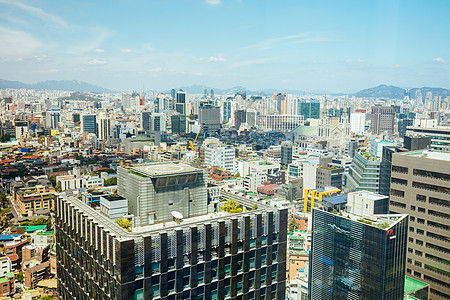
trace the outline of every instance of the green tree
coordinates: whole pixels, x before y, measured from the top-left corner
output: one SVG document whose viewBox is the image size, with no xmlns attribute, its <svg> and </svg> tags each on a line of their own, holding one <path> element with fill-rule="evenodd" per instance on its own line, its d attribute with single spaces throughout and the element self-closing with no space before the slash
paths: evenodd
<svg viewBox="0 0 450 300">
<path fill-rule="evenodd" d="M 39 217 L 41 218 L 37 218 L 33 220 L 32 219 L 31 225 L 46 225 L 47 223 L 47 219 L 43 217 Z"/>
<path fill-rule="evenodd" d="M 298 229 L 299 227 L 299 225 L 295 218 L 291 218 L 290 222 L 289 223 L 289 232 L 292 232 Z"/>
<path fill-rule="evenodd" d="M 130 226 L 131 228 L 131 223 L 128 219 L 124 219 L 122 216 L 122 218 L 116 219 L 116 223 L 123 228 L 128 231 L 131 231 Z"/>
<path fill-rule="evenodd" d="M 31 223 L 27 221 L 24 221 L 20 223 L 20 226 L 30 226 L 31 224 Z"/>
<path fill-rule="evenodd" d="M 21 270 L 16 276 L 16 280 L 19 282 L 23 282 L 23 273 Z"/>
<path fill-rule="evenodd" d="M 40 300 L 53 300 L 53 297 L 49 295 L 46 295 L 42 296 L 39 298 L 37 299 Z"/>
<path fill-rule="evenodd" d="M 112 177 L 107 179 L 106 178 L 105 185 L 106 186 L 110 186 L 117 185 L 117 177 Z"/>
<path fill-rule="evenodd" d="M 233 179 L 240 178 L 240 174 L 238 171 L 233 177 Z"/>
</svg>

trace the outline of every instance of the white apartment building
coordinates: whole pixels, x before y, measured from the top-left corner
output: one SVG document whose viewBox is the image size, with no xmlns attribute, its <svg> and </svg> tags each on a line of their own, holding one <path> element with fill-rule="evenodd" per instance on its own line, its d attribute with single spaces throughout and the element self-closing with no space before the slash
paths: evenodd
<svg viewBox="0 0 450 300">
<path fill-rule="evenodd" d="M 60 183 L 62 191 L 73 189 L 76 189 L 83 188 L 83 178 L 79 177 L 77 177 L 74 175 L 63 175 L 59 176 L 56 176 L 56 184 Z"/>
<path fill-rule="evenodd" d="M 206 147 L 205 152 L 205 165 L 210 166 L 217 166 L 222 169 L 229 170 L 233 169 L 234 164 L 235 152 L 234 148 L 231 147 L 219 146 L 212 144 Z"/>
<path fill-rule="evenodd" d="M 350 130 L 351 132 L 360 134 L 364 132 L 365 130 L 366 115 L 365 113 L 355 112 L 350 114 Z"/>
<path fill-rule="evenodd" d="M 238 161 L 238 170 L 241 177 L 244 177 L 251 174 L 253 172 L 268 174 L 273 174 L 280 170 L 280 164 L 278 163 L 270 163 L 263 160 L 252 160 L 248 161 Z"/>
<path fill-rule="evenodd" d="M 257 192 L 257 188 L 261 186 L 262 186 L 264 181 L 267 181 L 267 174 L 254 171 L 252 171 L 251 174 L 247 175 L 243 178 L 243 185 L 246 191 Z"/>
</svg>

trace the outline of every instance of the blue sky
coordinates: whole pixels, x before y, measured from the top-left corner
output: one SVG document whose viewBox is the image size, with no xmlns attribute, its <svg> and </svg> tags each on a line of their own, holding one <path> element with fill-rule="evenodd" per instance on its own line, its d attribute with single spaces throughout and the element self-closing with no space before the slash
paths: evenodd
<svg viewBox="0 0 450 300">
<path fill-rule="evenodd" d="M 88 1 L 0 0 L 0 78 L 31 83 L 43 80 L 77 79 L 112 89 L 129 91 L 146 89 L 159 90 L 194 84 L 201 84 L 219 88 L 227 88 L 238 85 L 253 89 L 274 88 L 281 89 L 295 89 L 314 92 L 353 92 L 380 84 L 389 84 L 405 87 L 417 87 L 428 86 L 450 88 L 450 1 L 326 1 L 202 0 Z"/>
</svg>

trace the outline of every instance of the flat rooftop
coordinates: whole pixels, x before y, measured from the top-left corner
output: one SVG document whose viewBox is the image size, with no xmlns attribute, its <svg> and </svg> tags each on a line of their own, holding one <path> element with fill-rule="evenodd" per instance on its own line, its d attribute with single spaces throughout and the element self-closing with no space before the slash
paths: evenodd
<svg viewBox="0 0 450 300">
<path fill-rule="evenodd" d="M 398 153 L 398 154 L 406 156 L 410 156 L 426 158 L 440 160 L 446 161 L 450 161 L 450 153 L 448 152 L 444 152 L 425 150 L 419 150 L 421 151 L 416 151 L 404 152 Z"/>
<path fill-rule="evenodd" d="M 197 172 L 201 170 L 184 163 L 171 163 L 160 163 L 136 165 L 131 165 L 130 169 L 151 177 L 165 176 L 170 175 L 179 175 L 183 173 L 188 173 Z"/>
<path fill-rule="evenodd" d="M 353 195 L 361 197 L 365 199 L 372 200 L 377 200 L 387 198 L 387 196 L 382 195 L 368 191 L 359 191 L 357 192 L 352 192 Z"/>
</svg>

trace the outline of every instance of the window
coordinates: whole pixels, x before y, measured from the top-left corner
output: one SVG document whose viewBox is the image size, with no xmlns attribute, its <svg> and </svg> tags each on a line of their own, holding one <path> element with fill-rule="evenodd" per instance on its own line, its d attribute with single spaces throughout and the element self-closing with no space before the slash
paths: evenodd
<svg viewBox="0 0 450 300">
<path fill-rule="evenodd" d="M 425 213 L 425 208 L 419 207 L 418 208 L 418 212 L 423 213 Z"/>
</svg>

